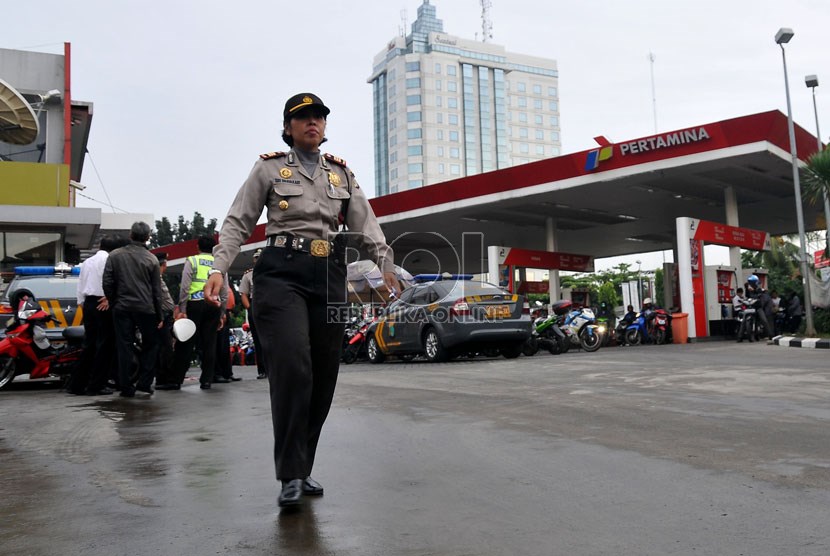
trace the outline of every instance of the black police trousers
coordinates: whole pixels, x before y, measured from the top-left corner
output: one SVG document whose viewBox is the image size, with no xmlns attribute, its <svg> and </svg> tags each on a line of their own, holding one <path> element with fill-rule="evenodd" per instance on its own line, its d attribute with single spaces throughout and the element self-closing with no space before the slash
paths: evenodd
<svg viewBox="0 0 830 556">
<path fill-rule="evenodd" d="M 322 428 L 330 409 L 338 376 L 341 344 L 344 332 L 344 323 L 338 312 L 345 305 L 346 275 L 343 257 L 333 254 L 328 257 L 314 257 L 309 254 L 278 247 L 266 247 L 255 268 L 253 279 L 256 292 L 253 302 L 256 326 L 262 352 L 257 354 L 259 366 L 268 374 L 273 427 L 276 480 L 288 480 L 308 477 L 311 473 Z"/>
</svg>

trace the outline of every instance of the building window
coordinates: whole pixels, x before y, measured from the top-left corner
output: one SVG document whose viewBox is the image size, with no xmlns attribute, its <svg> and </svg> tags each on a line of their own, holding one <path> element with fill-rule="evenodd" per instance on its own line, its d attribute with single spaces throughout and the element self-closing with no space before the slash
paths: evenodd
<svg viewBox="0 0 830 556">
<path fill-rule="evenodd" d="M 536 129 L 535 132 L 535 138 L 538 140 L 544 140 L 544 130 L 540 129 Z"/>
<path fill-rule="evenodd" d="M 439 79 L 438 78 L 435 82 L 435 90 L 437 91 L 441 91 L 442 89 L 442 81 Z"/>
<path fill-rule="evenodd" d="M 394 98 L 396 95 L 396 85 L 391 85 L 388 89 L 388 97 L 390 98 Z"/>
<path fill-rule="evenodd" d="M 423 164 L 421 163 L 410 163 L 407 167 L 408 174 L 418 174 L 423 172 Z"/>
<path fill-rule="evenodd" d="M 519 146 L 520 153 L 524 154 L 528 154 L 529 152 L 529 144 L 527 143 L 520 143 Z"/>
<path fill-rule="evenodd" d="M 459 132 L 457 131 L 449 131 L 449 141 L 452 142 L 458 142 L 459 140 Z"/>
<path fill-rule="evenodd" d="M 549 103 L 549 107 L 550 111 L 558 111 L 558 102 L 556 101 L 550 101 Z"/>
<path fill-rule="evenodd" d="M 414 111 L 412 112 L 408 112 L 407 115 L 407 121 L 410 122 L 420 122 L 421 120 L 421 112 L 419 111 Z"/>
<path fill-rule="evenodd" d="M 421 84 L 421 82 L 420 78 L 409 78 L 407 79 L 406 80 L 406 88 L 409 89 L 416 88 L 420 88 Z"/>
<path fill-rule="evenodd" d="M 556 131 L 552 131 L 551 134 L 551 141 L 553 141 L 558 142 L 560 139 L 560 133 Z"/>
<path fill-rule="evenodd" d="M 538 94 L 541 95 L 542 93 L 542 86 L 539 84 L 534 84 L 532 88 L 534 94 Z"/>
<path fill-rule="evenodd" d="M 391 148 L 392 147 L 396 146 L 397 142 L 397 135 L 395 134 L 390 134 L 389 144 Z"/>
<path fill-rule="evenodd" d="M 417 145 L 415 146 L 408 146 L 407 149 L 407 155 L 410 156 L 422 156 L 423 152 L 422 147 L 421 145 Z"/>
<path fill-rule="evenodd" d="M 396 119 L 394 118 L 389 120 L 389 130 L 393 130 L 396 129 Z"/>
<path fill-rule="evenodd" d="M 523 96 L 518 96 L 517 101 L 518 107 L 522 108 L 527 107 L 527 98 Z"/>
<path fill-rule="evenodd" d="M 559 117 L 557 116 L 551 116 L 550 119 L 550 125 L 554 127 L 558 127 L 559 125 Z"/>
<path fill-rule="evenodd" d="M 555 87 L 548 87 L 548 96 L 552 97 L 556 97 L 557 95 L 557 88 Z"/>
<path fill-rule="evenodd" d="M 390 154 L 390 164 L 393 163 L 397 162 L 397 151 L 395 151 Z"/>
<path fill-rule="evenodd" d="M 441 112 L 437 112 L 436 115 L 436 123 L 442 124 L 443 122 L 443 113 Z"/>
<path fill-rule="evenodd" d="M 543 125 L 543 116 L 538 114 L 536 116 L 535 114 L 534 120 L 536 125 Z"/>
<path fill-rule="evenodd" d="M 398 169 L 396 168 L 394 169 L 392 169 L 390 173 L 390 179 L 392 179 L 393 180 L 398 178 Z"/>
<path fill-rule="evenodd" d="M 519 122 L 523 123 L 527 123 L 528 121 L 528 116 L 526 112 L 519 112 Z"/>
<path fill-rule="evenodd" d="M 439 163 L 438 166 L 438 173 L 442 175 L 445 174 L 445 167 L 444 163 Z"/>
<path fill-rule="evenodd" d="M 437 156 L 440 157 L 444 157 L 444 147 L 440 146 L 438 147 L 437 148 Z"/>
<path fill-rule="evenodd" d="M 528 129 L 524 127 L 520 127 L 522 128 L 519 128 L 519 137 L 524 139 L 528 138 Z"/>
<path fill-rule="evenodd" d="M 389 114 L 392 114 L 396 112 L 397 111 L 396 102 L 392 102 L 390 103 L 389 104 L 389 111 L 388 109 Z"/>
<path fill-rule="evenodd" d="M 440 108 L 443 107 L 443 97 L 439 95 L 438 95 L 434 98 L 436 98 L 436 104 L 435 102 L 436 107 Z"/>
<path fill-rule="evenodd" d="M 410 139 L 418 139 L 422 138 L 422 129 L 420 128 L 414 128 L 412 129 L 408 129 L 407 132 L 407 138 Z"/>
<path fill-rule="evenodd" d="M 455 109 L 459 108 L 458 107 L 458 99 L 454 97 L 449 97 L 447 103 L 448 108 Z"/>
<path fill-rule="evenodd" d="M 540 99 L 534 99 L 534 109 L 538 110 L 542 110 L 543 108 L 543 101 Z"/>
<path fill-rule="evenodd" d="M 460 175 L 460 165 L 456 164 L 451 164 L 450 167 L 450 174 L 453 175 Z"/>
<path fill-rule="evenodd" d="M 544 155 L 544 145 L 536 145 L 536 154 L 539 155 Z"/>
<path fill-rule="evenodd" d="M 437 74 L 441 74 L 441 64 L 439 63 L 435 63 L 435 73 Z"/>
<path fill-rule="evenodd" d="M 410 189 L 415 188 L 422 187 L 423 185 L 423 180 L 409 180 L 408 182 L 408 186 Z"/>
<path fill-rule="evenodd" d="M 448 114 L 448 123 L 451 125 L 458 125 L 458 115 L 456 114 Z"/>
<path fill-rule="evenodd" d="M 411 72 L 420 71 L 420 62 L 416 61 L 414 62 L 407 62 L 405 67 L 407 72 Z"/>
<path fill-rule="evenodd" d="M 517 85 L 517 92 L 522 92 L 522 93 L 526 92 L 526 84 L 523 82 L 518 82 Z"/>
<path fill-rule="evenodd" d="M 560 154 L 560 150 L 559 148 L 554 146 L 555 147 L 551 147 L 551 154 L 554 156 L 559 156 Z"/>
<path fill-rule="evenodd" d="M 460 157 L 460 149 L 457 147 L 451 147 L 450 150 L 450 158 L 452 158 L 456 159 Z"/>
<path fill-rule="evenodd" d="M 452 76 L 456 76 L 457 74 L 457 67 L 454 65 L 448 65 L 447 68 L 447 75 Z"/>
<path fill-rule="evenodd" d="M 452 92 L 457 92 L 457 82 L 453 80 L 451 80 L 447 82 L 447 91 Z"/>
<path fill-rule="evenodd" d="M 421 103 L 421 95 L 407 95 L 406 100 L 407 105 L 409 106 L 420 105 Z"/>
</svg>

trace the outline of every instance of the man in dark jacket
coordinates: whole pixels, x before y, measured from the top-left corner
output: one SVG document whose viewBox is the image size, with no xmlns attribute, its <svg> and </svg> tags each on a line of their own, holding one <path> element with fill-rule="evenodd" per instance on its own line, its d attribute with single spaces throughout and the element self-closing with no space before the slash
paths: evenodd
<svg viewBox="0 0 830 556">
<path fill-rule="evenodd" d="M 151 396 L 157 347 L 157 331 L 163 324 L 161 304 L 162 296 L 160 281 L 160 267 L 157 258 L 147 249 L 146 244 L 150 236 L 150 226 L 143 222 L 135 222 L 131 228 L 129 244 L 113 251 L 107 259 L 103 277 L 103 289 L 113 311 L 118 358 L 120 395 L 124 397 L 134 397 L 137 390 Z M 133 346 L 136 328 L 140 331 L 142 340 L 138 378 L 134 386 L 131 376 L 133 360 Z"/>
</svg>

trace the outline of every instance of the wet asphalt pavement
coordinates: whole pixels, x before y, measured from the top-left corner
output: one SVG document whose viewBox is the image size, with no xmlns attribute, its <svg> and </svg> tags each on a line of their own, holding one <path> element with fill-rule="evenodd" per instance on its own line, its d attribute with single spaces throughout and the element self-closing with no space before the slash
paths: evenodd
<svg viewBox="0 0 830 556">
<path fill-rule="evenodd" d="M 180 392 L 157 392 L 151 400 L 70 396 L 49 385 L 16 382 L 0 396 L 0 555 L 356 555 L 364 556 L 679 555 L 826 556 L 830 551 L 830 356 L 825 350 L 714 342 L 681 346 L 649 346 L 508 359 L 466 359 L 440 365 L 423 362 L 343 365 L 335 402 L 322 436 L 314 477 L 327 488 L 323 498 L 306 498 L 299 512 L 277 510 L 267 381 L 255 380 L 253 367 L 234 368 L 246 380 L 201 391 L 192 375 Z"/>
</svg>

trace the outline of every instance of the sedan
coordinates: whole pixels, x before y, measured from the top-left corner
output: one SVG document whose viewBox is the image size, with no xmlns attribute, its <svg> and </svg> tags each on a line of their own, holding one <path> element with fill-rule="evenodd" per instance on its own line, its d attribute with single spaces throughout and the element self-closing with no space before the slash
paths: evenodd
<svg viewBox="0 0 830 556">
<path fill-rule="evenodd" d="M 403 292 L 399 299 L 390 304 L 379 319 L 368 330 L 367 351 L 370 361 L 377 364 L 390 355 L 402 356 L 423 355 L 429 362 L 441 362 L 462 354 L 483 351 L 495 351 L 509 358 L 518 357 L 524 342 L 530 337 L 532 324 L 529 314 L 524 313 L 524 298 L 492 284 L 457 276 L 447 277 L 432 275 L 416 276 L 417 283 Z"/>
</svg>

